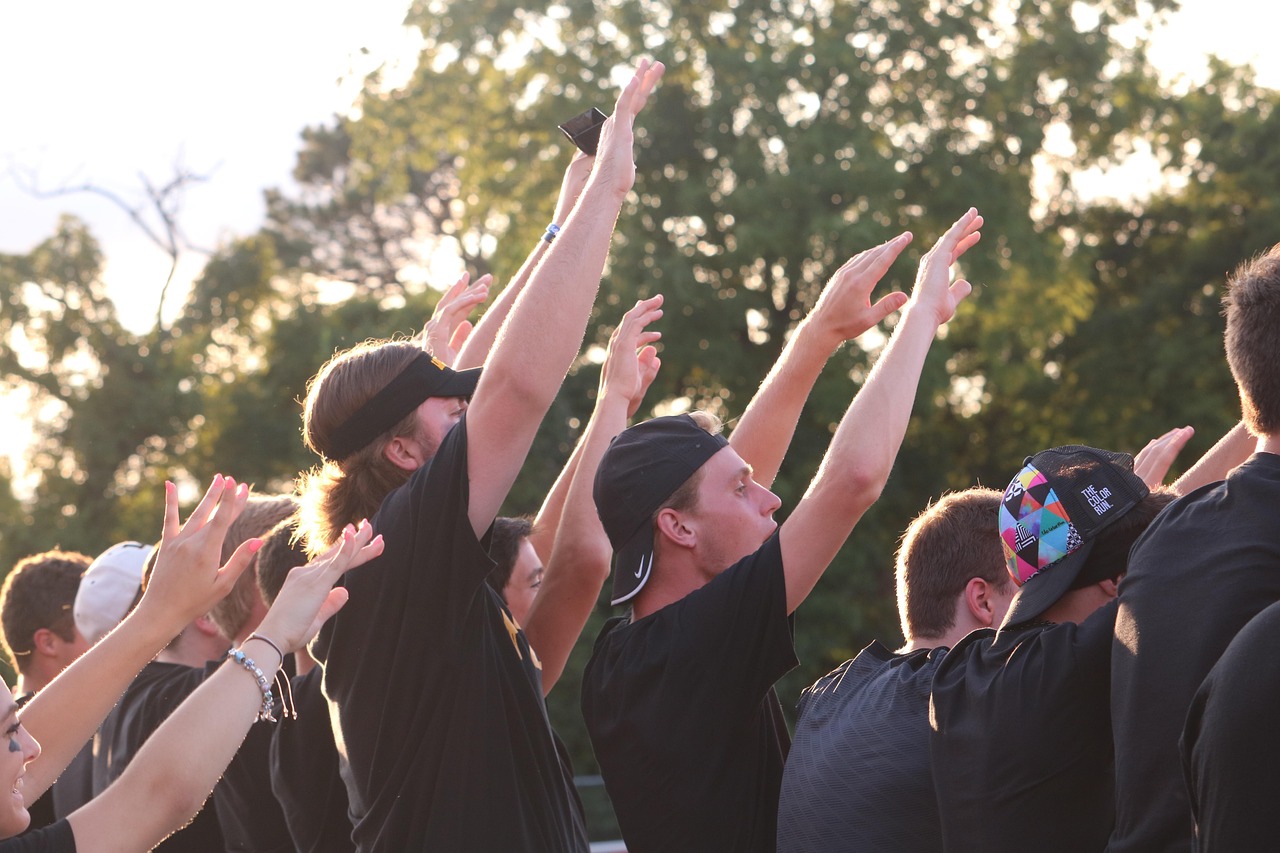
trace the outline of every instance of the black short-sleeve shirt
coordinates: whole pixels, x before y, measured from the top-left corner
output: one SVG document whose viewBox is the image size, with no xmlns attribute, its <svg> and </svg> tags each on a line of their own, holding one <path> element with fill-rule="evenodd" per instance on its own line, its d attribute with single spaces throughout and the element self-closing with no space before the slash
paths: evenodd
<svg viewBox="0 0 1280 853">
<path fill-rule="evenodd" d="M 1275 797 L 1280 788 L 1280 735 L 1275 724 L 1280 695 L 1280 605 L 1274 603 L 1249 622 L 1232 640 L 1195 695 L 1188 714 L 1181 746 L 1182 757 L 1200 853 L 1272 850 L 1280 843 L 1280 812 Z"/>
<path fill-rule="evenodd" d="M 1194 847 L 1191 814 L 1182 774 L 1178 743 L 1193 695 L 1236 633 L 1252 618 L 1280 597 L 1280 456 L 1258 452 L 1222 482 L 1193 491 L 1165 508 L 1134 545 L 1126 576 L 1121 585 L 1112 660 L 1112 711 L 1116 748 L 1116 827 L 1108 849 L 1115 852 L 1190 851 Z"/>
<path fill-rule="evenodd" d="M 95 736 L 93 764 L 93 788 L 95 796 L 100 795 L 124 770 L 148 738 L 221 662 L 212 662 L 202 668 L 169 663 L 153 662 L 146 665 L 126 690 L 120 701 L 104 720 Z M 155 848 L 160 853 L 224 853 L 225 847 L 214 805 L 209 800 L 188 825 L 172 835 Z"/>
<path fill-rule="evenodd" d="M 270 748 L 271 788 L 282 809 L 297 853 L 350 853 L 356 848 L 351 839 L 352 826 L 348 813 L 347 791 L 339 771 L 339 756 L 334 743 L 327 703 L 321 691 L 322 669 L 318 666 L 292 680 L 292 690 L 298 717 L 282 719 L 273 732 Z"/>
<path fill-rule="evenodd" d="M 980 850 L 986 853 L 1041 851 L 1084 853 L 1103 850 L 1114 822 L 1112 740 L 1109 716 L 1109 659 L 1117 603 L 1115 599 L 1080 623 L 1038 624 L 970 633 L 946 655 L 934 678 L 930 708 L 931 722 L 930 748 L 945 850 Z"/>
<path fill-rule="evenodd" d="M 875 641 L 855 656 L 805 690 L 799 700 L 795 735 L 785 767 L 779 804 L 778 853 L 831 853 L 835 851 L 901 851 L 905 853 L 941 849 L 941 837 L 930 762 L 928 711 L 931 681 L 947 650 L 940 647 L 896 655 Z"/>
<path fill-rule="evenodd" d="M 604 625 L 584 674 L 582 704 L 585 720 L 628 851 L 770 851 L 775 848 L 777 804 L 789 734 L 772 684 L 795 665 L 779 539 L 777 533 L 758 550 L 689 595 L 635 622 L 621 616 Z"/>
<path fill-rule="evenodd" d="M 324 627 L 313 645 L 314 656 L 324 664 L 323 688 L 330 701 L 337 746 L 344 759 L 355 843 L 361 851 L 586 851 L 587 845 L 580 803 L 548 720 L 542 694 L 540 665 L 524 634 L 486 580 L 493 564 L 468 519 L 466 417 L 446 435 L 434 458 L 385 499 L 371 522 L 386 542 L 384 554 L 344 576 L 351 600 Z"/>
</svg>

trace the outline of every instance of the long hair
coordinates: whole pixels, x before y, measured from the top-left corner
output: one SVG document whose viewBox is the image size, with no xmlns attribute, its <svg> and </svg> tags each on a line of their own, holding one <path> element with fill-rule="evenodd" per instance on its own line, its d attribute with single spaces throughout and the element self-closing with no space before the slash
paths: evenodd
<svg viewBox="0 0 1280 853">
<path fill-rule="evenodd" d="M 342 461 L 324 459 L 319 447 L 324 446 L 328 437 L 421 353 L 419 346 L 407 341 L 367 341 L 332 357 L 309 383 L 303 418 L 303 436 L 307 446 L 322 456 L 323 463 L 302 475 L 299 485 L 299 527 L 309 555 L 316 556 L 338 539 L 344 526 L 372 516 L 388 493 L 406 482 L 411 473 L 386 460 L 383 451 L 388 441 L 396 437 L 414 435 L 419 421 L 414 411 L 371 443 Z"/>
</svg>

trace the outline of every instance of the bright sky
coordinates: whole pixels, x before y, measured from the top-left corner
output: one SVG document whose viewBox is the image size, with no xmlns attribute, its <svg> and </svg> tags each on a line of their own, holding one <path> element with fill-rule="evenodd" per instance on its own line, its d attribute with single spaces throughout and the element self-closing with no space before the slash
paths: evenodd
<svg viewBox="0 0 1280 853">
<path fill-rule="evenodd" d="M 144 329 L 152 319 L 169 262 L 120 211 L 104 199 L 80 195 L 41 200 L 21 192 L 9 171 L 33 173 L 44 190 L 90 181 L 140 202 L 140 173 L 161 184 L 172 175 L 174 162 L 211 178 L 188 192 L 180 221 L 193 244 L 212 248 L 234 235 L 250 234 L 262 221 L 262 189 L 288 185 L 301 129 L 349 108 L 363 75 L 388 58 L 414 56 L 414 37 L 400 26 L 408 0 L 226 0 L 214 6 L 169 0 L 124 0 L 114 3 L 58 0 L 4 4 L 0 17 L 0 252 L 23 253 L 52 233 L 59 213 L 70 210 L 87 220 L 109 259 L 106 277 L 128 326 Z M 1253 0 L 1184 0 L 1183 9 L 1157 37 L 1154 58 L 1170 73 L 1199 74 L 1209 51 L 1256 65 L 1261 82 L 1280 88 L 1280 57 L 1269 47 L 1280 22 L 1280 6 Z M 0 419 L 0 457 L 21 444 L 16 421 Z M 178 281 L 179 291 L 199 269 L 203 259 L 194 255 Z"/>
</svg>

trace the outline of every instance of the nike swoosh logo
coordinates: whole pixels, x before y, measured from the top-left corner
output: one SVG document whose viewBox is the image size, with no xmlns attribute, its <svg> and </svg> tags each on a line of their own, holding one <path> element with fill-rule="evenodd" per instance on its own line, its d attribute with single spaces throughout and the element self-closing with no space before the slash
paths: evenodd
<svg viewBox="0 0 1280 853">
<path fill-rule="evenodd" d="M 638 579 L 647 571 L 651 565 L 653 556 L 651 552 L 642 562 L 635 572 L 634 576 Z"/>
</svg>

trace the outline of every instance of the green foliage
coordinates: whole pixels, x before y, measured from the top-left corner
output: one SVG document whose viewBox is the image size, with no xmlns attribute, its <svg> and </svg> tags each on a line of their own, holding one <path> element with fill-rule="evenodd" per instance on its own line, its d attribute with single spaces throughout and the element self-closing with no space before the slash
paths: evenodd
<svg viewBox="0 0 1280 853">
<path fill-rule="evenodd" d="M 621 72 L 641 53 L 664 60 L 669 70 L 638 124 L 638 181 L 621 218 L 597 313 L 597 344 L 638 296 L 665 293 L 663 370 L 646 403 L 652 411 L 693 404 L 736 417 L 833 270 L 854 253 L 908 228 L 916 234 L 913 260 L 969 205 L 986 216 L 983 242 L 963 262 L 976 290 L 927 359 L 913 421 L 889 485 L 798 615 L 796 641 L 804 665 L 779 685 L 786 706 L 804 686 L 876 637 L 892 646 L 899 635 L 892 591 L 892 556 L 899 533 L 932 496 L 978 483 L 1001 489 L 1026 454 L 1074 441 L 1132 451 L 1174 425 L 1199 428 L 1184 465 L 1237 419 L 1237 403 L 1221 351 L 1220 286 L 1227 270 L 1280 234 L 1276 94 L 1258 89 L 1247 71 L 1218 63 L 1207 85 L 1180 95 L 1163 89 L 1137 45 L 1118 40 L 1116 28 L 1145 23 L 1172 2 L 994 2 L 718 0 L 669 3 L 571 0 L 529 9 L 515 2 L 420 0 L 409 15 L 426 40 L 416 75 L 396 91 L 371 78 L 354 117 L 305 132 L 296 172 L 300 193 L 268 192 L 266 227 L 223 248 L 209 264 L 170 331 L 124 331 L 100 283 L 102 256 L 84 226 L 70 219 L 26 256 L 0 256 L 0 376 L 31 394 L 37 423 L 34 495 L 15 501 L 7 474 L 0 478 L 0 559 L 59 545 L 95 553 L 120 538 L 155 539 L 162 477 L 201 481 L 220 470 L 277 491 L 313 461 L 298 439 L 304 384 L 334 351 L 368 337 L 416 331 L 434 304 L 438 250 L 461 257 L 472 271 L 510 279 L 549 219 L 569 147 L 554 126 L 591 104 L 608 110 Z M 879 337 L 837 353 L 810 399 L 776 488 L 787 508 L 800 499 L 837 422 L 877 354 Z M 533 512 L 589 415 L 598 371 L 586 358 L 553 406 L 505 511 Z M 1139 142 L 1149 145 L 1175 183 L 1143 203 L 1083 205 L 1068 180 L 1073 170 L 1116 163 Z M 581 667 L 608 608 L 600 607 L 549 704 L 580 773 L 595 766 L 576 708 Z M 880 291 L 911 286 L 910 261 L 901 261 Z"/>
</svg>

